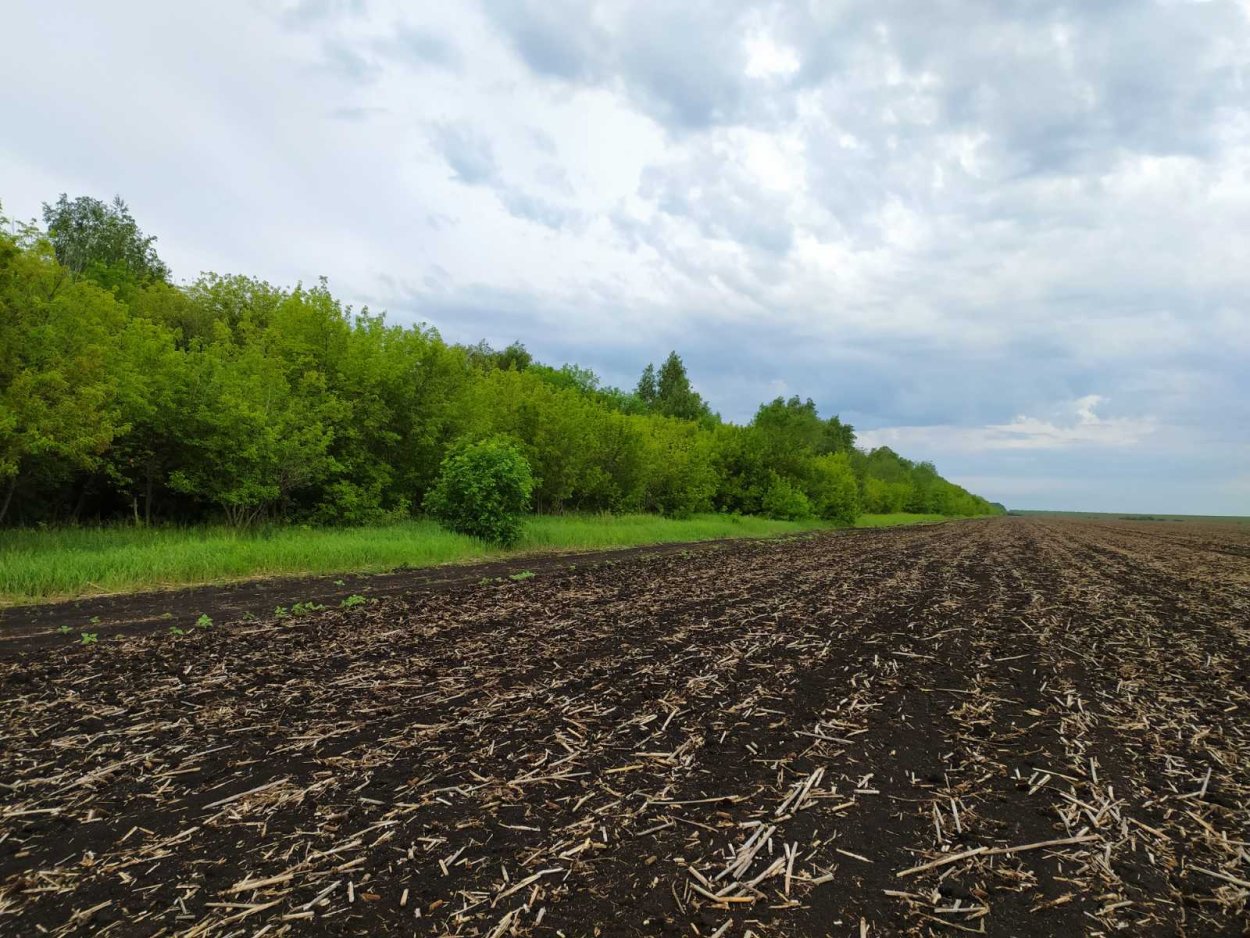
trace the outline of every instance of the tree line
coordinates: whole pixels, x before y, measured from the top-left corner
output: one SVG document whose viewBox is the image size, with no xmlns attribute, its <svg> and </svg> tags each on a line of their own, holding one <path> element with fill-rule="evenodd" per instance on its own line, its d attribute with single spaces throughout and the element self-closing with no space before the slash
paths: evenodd
<svg viewBox="0 0 1250 938">
<path fill-rule="evenodd" d="M 537 363 L 520 343 L 501 349 L 448 343 L 429 325 L 400 326 L 337 301 L 324 282 L 285 290 L 246 276 L 204 274 L 188 285 L 177 285 L 123 202 L 64 197 L 44 207 L 43 225 L 5 223 L 0 239 L 0 524 L 27 525 L 129 520 L 136 523 L 281 520 L 314 523 L 365 523 L 418 513 L 447 456 L 465 442 L 500 438 L 513 441 L 532 470 L 531 508 L 536 511 L 646 511 L 678 516 L 709 510 L 850 522 L 861 512 L 911 511 L 955 515 L 995 514 L 997 507 L 942 478 L 930 463 L 909 461 L 887 448 L 859 450 L 853 428 L 796 396 L 764 403 L 746 426 L 723 421 L 696 392 L 678 354 L 645 368 L 632 391 L 606 386 L 588 369 Z"/>
</svg>

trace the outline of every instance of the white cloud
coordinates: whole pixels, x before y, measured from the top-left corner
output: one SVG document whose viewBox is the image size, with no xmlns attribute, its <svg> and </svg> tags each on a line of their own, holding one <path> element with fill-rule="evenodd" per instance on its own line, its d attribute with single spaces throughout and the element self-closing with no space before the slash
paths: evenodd
<svg viewBox="0 0 1250 938">
<path fill-rule="evenodd" d="M 1094 410 L 1107 399 L 1092 393 L 1075 400 L 1063 407 L 1067 419 L 1060 421 L 1020 415 L 1007 422 L 976 427 L 946 425 L 889 427 L 860 432 L 860 443 L 868 447 L 887 446 L 906 453 L 910 450 L 974 452 L 988 450 L 1053 450 L 1080 447 L 1131 448 L 1143 443 L 1158 430 L 1158 423 L 1152 416 L 1102 418 Z"/>
</svg>

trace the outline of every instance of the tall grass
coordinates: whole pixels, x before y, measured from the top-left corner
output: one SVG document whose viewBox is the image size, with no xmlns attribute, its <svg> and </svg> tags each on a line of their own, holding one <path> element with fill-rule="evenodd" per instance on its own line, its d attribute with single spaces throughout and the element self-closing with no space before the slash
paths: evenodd
<svg viewBox="0 0 1250 938">
<path fill-rule="evenodd" d="M 757 537 L 808 530 L 820 525 L 708 514 L 678 521 L 650 515 L 576 515 L 531 517 L 519 546 L 507 552 L 472 538 L 450 533 L 426 520 L 351 528 L 276 526 L 242 530 L 225 527 L 80 528 L 0 531 L 0 605 L 145 589 L 215 583 L 246 578 L 285 575 L 386 571 L 400 566 L 423 567 L 519 553 L 565 549 L 592 549 L 728 537 Z"/>
<path fill-rule="evenodd" d="M 419 567 L 554 550 L 586 550 L 733 537 L 764 537 L 827 527 L 819 522 L 789 522 L 756 517 L 707 514 L 678 520 L 641 514 L 540 516 L 528 519 L 521 543 L 508 552 L 472 538 L 451 533 L 426 520 L 350 528 L 275 526 L 241 530 L 222 526 L 140 528 L 118 527 L 0 531 L 0 606 L 115 592 L 217 583 L 247 578 L 285 575 L 382 572 L 402 566 Z M 870 515 L 861 517 L 858 526 L 877 526 L 943 519 L 924 515 Z"/>
</svg>

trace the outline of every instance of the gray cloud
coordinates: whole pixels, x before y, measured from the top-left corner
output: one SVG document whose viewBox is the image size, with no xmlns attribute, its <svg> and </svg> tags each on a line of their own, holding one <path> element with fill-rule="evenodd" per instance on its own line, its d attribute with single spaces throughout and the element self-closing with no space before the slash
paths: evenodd
<svg viewBox="0 0 1250 938">
<path fill-rule="evenodd" d="M 430 141 L 452 170 L 457 181 L 472 186 L 482 186 L 493 190 L 510 215 L 557 230 L 579 217 L 576 211 L 549 199 L 536 195 L 506 181 L 495 158 L 492 145 L 486 137 L 465 124 L 438 124 L 430 129 Z M 537 174 L 541 180 L 545 174 L 547 186 L 570 195 L 570 189 L 562 170 L 544 165 Z"/>
<path fill-rule="evenodd" d="M 433 126 L 430 132 L 431 142 L 452 169 L 457 180 L 469 185 L 487 183 L 496 179 L 499 171 L 490 141 L 483 135 L 464 123 L 446 123 Z"/>
</svg>

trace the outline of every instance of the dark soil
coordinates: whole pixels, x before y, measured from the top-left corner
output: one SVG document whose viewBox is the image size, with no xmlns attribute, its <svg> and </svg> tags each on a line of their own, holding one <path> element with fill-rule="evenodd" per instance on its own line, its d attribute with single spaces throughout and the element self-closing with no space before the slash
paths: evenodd
<svg viewBox="0 0 1250 938">
<path fill-rule="evenodd" d="M 1245 935 L 1250 862 L 1250 566 L 1239 529 L 1168 526 L 1165 540 L 1144 524 L 996 519 L 963 524 L 637 554 L 574 569 L 525 561 L 535 578 L 478 585 L 485 571 L 348 610 L 217 624 L 179 637 L 148 627 L 101 634 L 98 645 L 9 645 L 0 672 L 0 934 L 223 935 L 927 935 Z"/>
<path fill-rule="evenodd" d="M 80 599 L 0 608 L 0 657 L 43 645 L 63 645 L 67 639 L 56 630 L 68 625 L 75 641 L 83 630 L 97 633 L 102 637 L 168 628 L 172 622 L 186 628 L 202 614 L 221 622 L 251 617 L 272 617 L 275 609 L 309 602 L 334 608 L 352 594 L 372 599 L 475 585 L 486 579 L 504 578 L 523 571 L 542 573 L 640 557 L 676 553 L 686 555 L 735 543 L 736 538 L 697 542 L 685 542 L 586 552 L 544 553 L 498 560 L 422 568 L 401 568 L 382 574 L 337 574 L 262 578 L 226 584 L 93 596 Z"/>
</svg>

